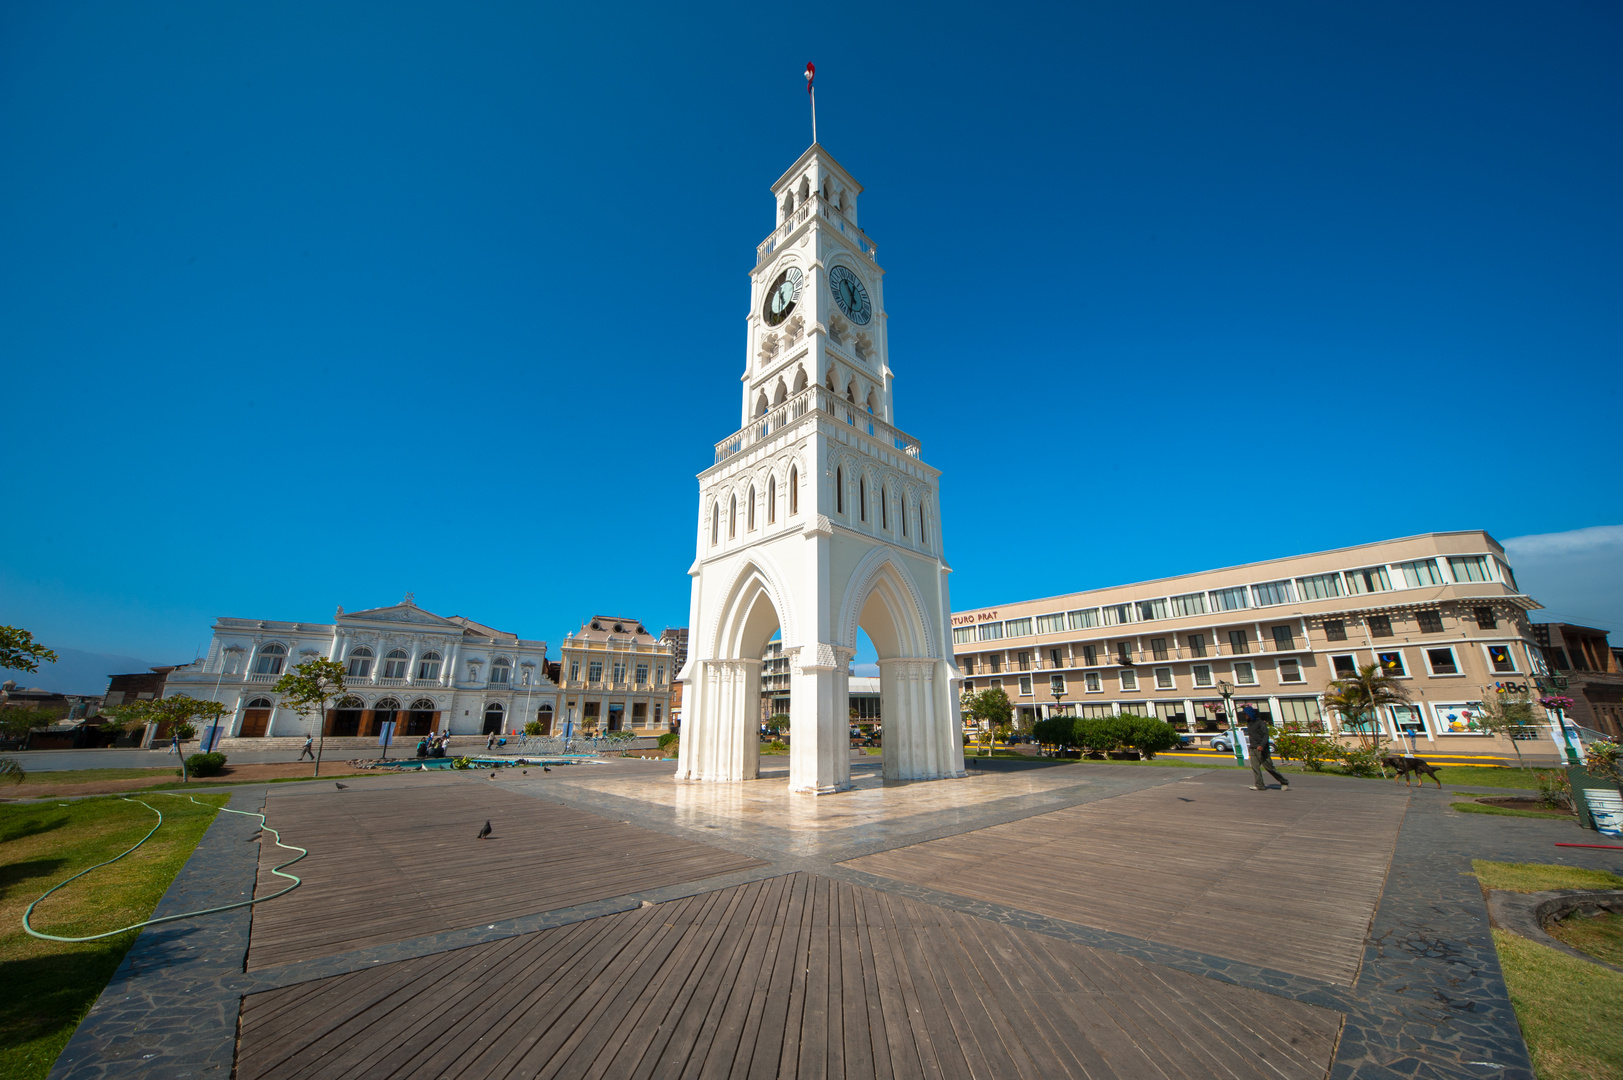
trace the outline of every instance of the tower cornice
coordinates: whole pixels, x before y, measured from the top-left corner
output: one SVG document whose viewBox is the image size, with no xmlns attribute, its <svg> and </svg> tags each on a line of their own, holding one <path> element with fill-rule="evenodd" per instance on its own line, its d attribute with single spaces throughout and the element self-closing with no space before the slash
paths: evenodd
<svg viewBox="0 0 1623 1080">
<path fill-rule="evenodd" d="M 793 181 L 813 159 L 819 159 L 836 172 L 840 179 L 849 185 L 853 190 L 853 194 L 862 194 L 863 187 L 829 152 L 818 143 L 814 143 L 771 185 L 774 195 L 780 194 L 785 184 Z"/>
</svg>

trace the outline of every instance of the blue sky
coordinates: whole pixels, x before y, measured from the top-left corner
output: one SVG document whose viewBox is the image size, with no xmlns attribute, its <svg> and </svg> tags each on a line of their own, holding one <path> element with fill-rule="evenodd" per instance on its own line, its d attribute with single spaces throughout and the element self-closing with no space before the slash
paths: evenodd
<svg viewBox="0 0 1623 1080">
<path fill-rule="evenodd" d="M 697 485 L 712 444 L 735 427 L 752 251 L 773 225 L 767 187 L 809 143 L 802 66 L 817 62 L 821 140 L 867 188 L 861 215 L 884 264 L 898 420 L 943 472 L 943 532 L 961 609 L 1438 529 L 1481 527 L 1504 539 L 1614 525 L 1623 517 L 1616 444 L 1623 321 L 1620 14 L 1615 4 L 1211 4 L 734 6 L 162 3 L 6 4 L 0 23 L 0 363 L 8 405 L 7 529 L 0 530 L 0 617 L 64 648 L 189 660 L 218 614 L 314 621 L 401 598 L 553 642 L 595 612 L 627 613 L 657 627 L 686 621 Z"/>
</svg>

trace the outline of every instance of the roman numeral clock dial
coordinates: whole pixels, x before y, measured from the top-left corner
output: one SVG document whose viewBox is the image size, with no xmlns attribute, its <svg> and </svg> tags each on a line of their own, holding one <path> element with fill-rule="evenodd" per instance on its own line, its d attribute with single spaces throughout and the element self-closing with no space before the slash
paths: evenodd
<svg viewBox="0 0 1623 1080">
<path fill-rule="evenodd" d="M 828 279 L 832 294 L 841 311 L 857 325 L 868 325 L 872 315 L 872 307 L 866 288 L 854 272 L 843 266 L 835 266 L 829 272 Z"/>
<path fill-rule="evenodd" d="M 763 318 L 768 326 L 776 326 L 782 323 L 793 311 L 801 291 L 803 279 L 803 272 L 798 267 L 790 267 L 782 272 L 771 285 L 767 292 L 762 311 Z"/>
</svg>

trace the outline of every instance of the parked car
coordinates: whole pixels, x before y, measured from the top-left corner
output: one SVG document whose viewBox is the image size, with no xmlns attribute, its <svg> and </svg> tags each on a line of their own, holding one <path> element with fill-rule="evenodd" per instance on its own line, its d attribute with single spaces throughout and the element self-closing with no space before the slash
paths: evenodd
<svg viewBox="0 0 1623 1080">
<path fill-rule="evenodd" d="M 1226 732 L 1213 737 L 1210 746 L 1215 751 L 1227 753 L 1233 751 L 1234 747 L 1230 737 Z M 1269 754 L 1273 753 L 1275 749 L 1274 745 L 1270 739 L 1268 746 Z"/>
</svg>

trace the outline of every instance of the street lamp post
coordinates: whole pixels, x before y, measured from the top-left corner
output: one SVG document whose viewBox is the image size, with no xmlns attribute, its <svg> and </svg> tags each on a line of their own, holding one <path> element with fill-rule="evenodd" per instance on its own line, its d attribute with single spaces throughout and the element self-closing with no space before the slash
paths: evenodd
<svg viewBox="0 0 1623 1080">
<path fill-rule="evenodd" d="M 1220 680 L 1218 684 L 1219 693 L 1224 703 L 1224 711 L 1226 719 L 1229 724 L 1229 738 L 1231 749 L 1240 764 L 1245 764 L 1245 760 L 1242 750 L 1241 739 L 1232 706 L 1232 695 L 1233 687 L 1226 681 Z"/>
<path fill-rule="evenodd" d="M 1060 714 L 1061 701 L 1064 691 L 1061 687 L 1051 682 L 1050 691 L 1054 699 L 1053 713 L 1051 714 L 1051 718 Z"/>
</svg>

